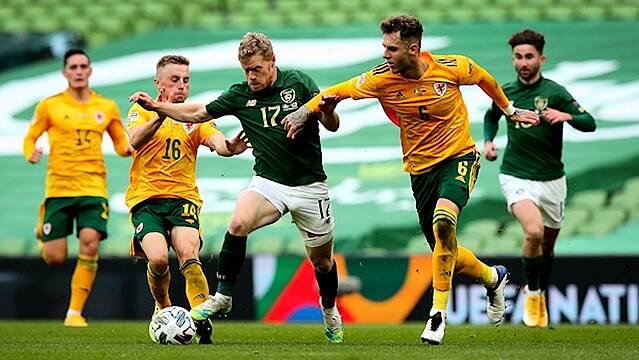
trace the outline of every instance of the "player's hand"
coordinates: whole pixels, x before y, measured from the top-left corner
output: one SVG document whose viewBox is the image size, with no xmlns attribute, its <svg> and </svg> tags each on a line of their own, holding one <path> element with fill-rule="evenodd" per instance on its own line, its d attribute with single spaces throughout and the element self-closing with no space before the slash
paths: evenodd
<svg viewBox="0 0 639 360">
<path fill-rule="evenodd" d="M 484 155 L 487 160 L 491 161 L 495 161 L 497 158 L 497 151 L 498 149 L 495 143 L 491 141 L 485 141 L 484 146 Z"/>
<path fill-rule="evenodd" d="M 145 109 L 151 111 L 155 111 L 155 110 L 157 106 L 157 102 L 145 92 L 136 92 L 128 98 L 129 102 L 133 103 L 137 103 Z"/>
<path fill-rule="evenodd" d="M 43 148 L 41 147 L 36 147 L 28 160 L 29 163 L 34 164 L 38 163 L 40 160 L 42 156 L 43 152 Z"/>
<path fill-rule="evenodd" d="M 341 100 L 339 96 L 337 95 L 322 95 L 322 99 L 318 104 L 319 109 L 322 113 L 327 114 L 328 114 L 332 113 L 335 109 L 337 105 Z"/>
<path fill-rule="evenodd" d="M 226 139 L 225 141 L 227 149 L 233 154 L 236 155 L 243 153 L 247 149 L 252 147 L 249 142 L 247 137 L 244 131 L 242 129 L 235 137 L 231 139 Z"/>
<path fill-rule="evenodd" d="M 546 108 L 543 113 L 543 119 L 547 122 L 551 124 L 555 124 L 567 121 L 571 121 L 572 119 L 572 115 L 567 113 L 562 112 L 555 109 L 550 108 Z"/>
<path fill-rule="evenodd" d="M 540 119 L 539 115 L 531 111 L 523 109 L 516 108 L 514 113 L 511 117 L 512 120 L 516 122 L 532 124 L 533 125 L 538 125 L 540 120 Z"/>
<path fill-rule="evenodd" d="M 302 107 L 290 114 L 285 117 L 282 122 L 284 128 L 287 132 L 287 137 L 291 139 L 295 139 L 296 135 L 304 128 L 305 123 L 311 114 L 311 110 L 307 106 L 302 106 Z"/>
</svg>

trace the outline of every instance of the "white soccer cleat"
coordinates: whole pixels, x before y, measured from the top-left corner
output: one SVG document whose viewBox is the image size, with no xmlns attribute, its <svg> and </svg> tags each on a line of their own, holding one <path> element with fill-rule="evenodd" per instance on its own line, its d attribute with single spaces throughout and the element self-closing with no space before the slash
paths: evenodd
<svg viewBox="0 0 639 360">
<path fill-rule="evenodd" d="M 431 345 L 437 345 L 441 344 L 444 335 L 446 323 L 446 312 L 441 310 L 431 309 L 429 316 L 427 320 L 425 328 L 421 335 L 421 339 L 422 343 L 427 343 Z"/>
<path fill-rule="evenodd" d="M 320 306 L 322 313 L 325 326 L 325 335 L 327 339 L 330 343 L 343 343 L 343 325 L 341 317 L 336 303 L 334 307 L 326 309 L 322 307 L 320 299 Z"/>
<path fill-rule="evenodd" d="M 494 287 L 490 288 L 487 288 L 487 316 L 491 324 L 500 325 L 503 320 L 506 307 L 504 291 L 509 278 L 509 271 L 502 265 L 493 266 L 497 273 L 497 281 Z"/>
<path fill-rule="evenodd" d="M 209 295 L 209 298 L 205 301 L 197 306 L 191 309 L 190 314 L 193 319 L 199 321 L 207 319 L 215 314 L 225 314 L 231 312 L 232 302 L 232 297 L 228 296 L 218 293 L 214 295 Z"/>
</svg>

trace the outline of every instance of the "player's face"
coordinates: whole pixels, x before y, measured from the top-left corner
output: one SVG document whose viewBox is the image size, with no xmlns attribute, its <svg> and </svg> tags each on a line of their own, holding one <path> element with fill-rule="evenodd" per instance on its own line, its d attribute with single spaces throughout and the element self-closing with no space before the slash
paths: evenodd
<svg viewBox="0 0 639 360">
<path fill-rule="evenodd" d="M 535 79 L 539 76 L 539 72 L 541 67 L 545 61 L 545 56 L 540 54 L 534 46 L 529 44 L 523 44 L 513 47 L 513 64 L 520 78 L 527 82 Z"/>
<path fill-rule="evenodd" d="M 263 55 L 259 54 L 255 54 L 246 60 L 241 62 L 241 66 L 245 73 L 248 85 L 253 92 L 260 92 L 273 84 L 276 76 L 275 57 L 271 59 L 264 59 Z"/>
<path fill-rule="evenodd" d="M 382 44 L 384 48 L 383 56 L 393 73 L 404 73 L 414 65 L 414 55 L 405 42 L 401 40 L 399 31 L 391 34 L 384 34 L 383 37 Z"/>
<path fill-rule="evenodd" d="M 76 54 L 69 57 L 66 64 L 63 69 L 63 76 L 67 79 L 69 87 L 76 89 L 87 88 L 89 79 L 91 75 L 92 71 L 88 57 L 82 54 Z"/>
<path fill-rule="evenodd" d="M 183 103 L 189 95 L 190 83 L 190 73 L 188 65 L 178 64 L 167 64 L 167 65 L 159 69 L 155 82 L 156 87 L 162 96 L 161 101 L 166 101 L 170 99 L 173 103 Z"/>
</svg>

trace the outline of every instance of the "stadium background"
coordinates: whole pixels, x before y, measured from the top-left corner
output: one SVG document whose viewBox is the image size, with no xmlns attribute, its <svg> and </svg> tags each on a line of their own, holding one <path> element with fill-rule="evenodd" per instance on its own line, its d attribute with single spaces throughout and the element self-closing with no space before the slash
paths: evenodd
<svg viewBox="0 0 639 360">
<path fill-rule="evenodd" d="M 272 38 L 279 67 L 304 69 L 323 87 L 358 74 L 381 62 L 380 38 L 376 23 L 389 14 L 404 12 L 417 15 L 425 22 L 424 50 L 468 55 L 491 71 L 502 84 L 515 79 L 506 38 L 513 32 L 529 26 L 547 35 L 545 75 L 563 85 L 597 118 L 598 130 L 593 134 L 581 134 L 566 127 L 564 152 L 569 188 L 567 221 L 557 244 L 556 286 L 550 291 L 551 321 L 637 323 L 639 308 L 637 289 L 639 241 L 639 115 L 635 112 L 639 101 L 639 50 L 634 45 L 639 34 L 639 6 L 636 0 L 596 0 L 528 1 L 524 7 L 516 0 L 463 0 L 454 8 L 449 1 L 244 1 L 195 1 L 185 5 L 175 1 L 156 1 L 150 6 L 109 1 L 92 2 L 77 0 L 61 5 L 58 0 L 10 1 L 0 11 L 2 30 L 11 33 L 73 31 L 86 38 L 94 69 L 91 84 L 96 91 L 117 101 L 123 115 L 128 111 L 127 95 L 136 90 L 154 91 L 152 81 L 155 61 L 165 53 L 181 53 L 191 58 L 192 83 L 190 101 L 206 102 L 243 77 L 236 60 L 237 41 L 245 31 L 264 31 Z M 376 101 L 346 102 L 339 106 L 343 127 L 335 134 L 323 134 L 324 154 L 336 223 L 336 246 L 344 272 L 362 283 L 359 292 L 343 295 L 346 320 L 361 322 L 396 322 L 422 318 L 429 301 L 429 256 L 418 227 L 407 175 L 402 170 L 397 129 L 386 119 Z M 29 166 L 21 154 L 21 143 L 36 101 L 65 88 L 58 59 L 24 65 L 0 72 L 0 198 L 0 278 L 2 318 L 59 318 L 64 311 L 71 261 L 64 269 L 49 270 L 40 262 L 32 231 L 42 194 L 46 166 Z M 252 259 L 243 271 L 241 290 L 232 318 L 274 321 L 319 321 L 316 298 L 297 232 L 288 217 L 252 235 L 248 246 Z M 123 200 L 130 160 L 115 157 L 109 142 L 105 141 L 111 209 L 110 239 L 101 246 L 102 264 L 86 313 L 91 318 L 146 318 L 151 311 L 142 266 L 126 257 L 131 230 Z M 497 181 L 498 163 L 484 161 L 472 200 L 460 220 L 460 242 L 493 261 L 508 263 L 515 277 L 508 296 L 512 303 L 509 321 L 518 322 L 521 230 L 506 211 Z M 198 168 L 198 183 L 203 196 L 204 256 L 208 277 L 213 282 L 215 260 L 237 193 L 247 185 L 251 173 L 251 156 L 223 160 L 202 152 Z M 478 287 L 462 282 L 455 289 L 453 322 L 483 322 Z M 473 137 L 482 143 L 481 121 L 490 101 L 478 88 L 469 87 L 463 92 L 470 112 Z M 34 312 L 28 292 L 45 295 L 50 306 Z M 217 123 L 228 136 L 239 130 L 237 120 L 224 118 Z M 180 278 L 175 275 L 173 288 L 179 303 Z M 500 143 L 504 148 L 505 123 L 501 122 Z M 71 255 L 77 253 L 77 241 L 69 241 Z"/>
</svg>

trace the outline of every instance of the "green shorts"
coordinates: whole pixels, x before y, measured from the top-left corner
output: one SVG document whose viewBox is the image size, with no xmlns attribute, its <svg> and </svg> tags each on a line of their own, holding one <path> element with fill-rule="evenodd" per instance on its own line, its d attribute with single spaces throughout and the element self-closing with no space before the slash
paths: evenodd
<svg viewBox="0 0 639 360">
<path fill-rule="evenodd" d="M 421 228 L 429 244 L 433 247 L 435 243 L 435 238 L 432 226 L 433 216 L 436 206 L 437 201 L 441 198 L 449 200 L 456 204 L 460 212 L 467 203 L 476 180 L 480 166 L 479 160 L 480 155 L 476 150 L 470 153 L 457 158 L 447 160 L 435 166 L 430 172 L 418 175 L 411 175 L 411 183 Z"/>
<path fill-rule="evenodd" d="M 46 199 L 42 206 L 37 228 L 38 238 L 45 242 L 56 239 L 64 238 L 73 233 L 73 224 L 75 218 L 77 236 L 81 228 L 91 228 L 96 230 L 101 234 L 101 240 L 107 239 L 108 201 L 105 197 L 83 196 L 76 197 L 51 197 Z"/>
<path fill-rule="evenodd" d="M 146 234 L 154 232 L 162 234 L 165 238 L 167 242 L 167 246 L 171 246 L 171 238 L 170 234 L 173 227 L 178 226 L 191 227 L 199 230 L 199 207 L 189 200 L 173 198 L 154 198 L 143 201 L 132 208 L 130 214 L 131 218 L 131 222 L 135 230 L 132 241 L 131 255 L 143 256 L 144 253 L 141 246 L 141 242 Z"/>
</svg>

